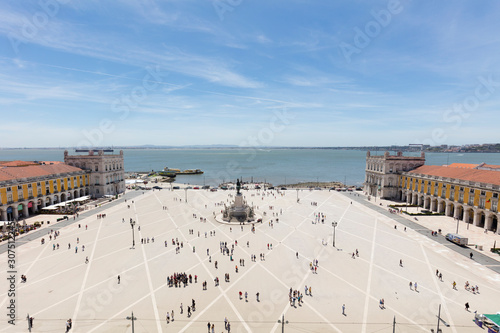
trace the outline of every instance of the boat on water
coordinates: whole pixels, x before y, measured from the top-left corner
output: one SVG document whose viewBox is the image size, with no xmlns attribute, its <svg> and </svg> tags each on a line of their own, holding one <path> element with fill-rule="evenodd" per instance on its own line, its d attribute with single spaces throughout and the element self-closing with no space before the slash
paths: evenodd
<svg viewBox="0 0 500 333">
<path fill-rule="evenodd" d="M 165 167 L 163 172 L 170 173 L 168 174 L 182 175 L 201 174 L 205 173 L 202 170 L 198 169 L 187 169 L 182 171 L 179 169 Z"/>
<path fill-rule="evenodd" d="M 197 174 L 203 174 L 204 172 L 202 170 L 198 169 L 186 169 L 186 170 L 176 173 L 179 174 L 184 175 Z"/>
</svg>

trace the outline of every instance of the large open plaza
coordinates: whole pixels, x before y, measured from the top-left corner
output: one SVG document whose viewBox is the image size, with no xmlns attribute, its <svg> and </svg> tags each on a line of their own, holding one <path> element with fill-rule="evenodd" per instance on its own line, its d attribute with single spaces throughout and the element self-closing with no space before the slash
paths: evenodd
<svg viewBox="0 0 500 333">
<path fill-rule="evenodd" d="M 282 332 L 281 316 L 285 316 L 284 332 L 393 332 L 393 324 L 396 332 L 429 332 L 436 329 L 440 304 L 443 332 L 472 332 L 481 330 L 473 323 L 474 313 L 495 313 L 499 311 L 500 275 L 492 269 L 478 260 L 455 251 L 456 245 L 443 241 L 443 235 L 430 237 L 418 227 L 412 228 L 379 211 L 362 196 L 325 190 L 243 190 L 246 200 L 262 218 L 262 223 L 246 224 L 217 222 L 214 217 L 233 200 L 235 191 L 189 189 L 171 190 L 167 186 L 162 190 L 128 192 L 121 198 L 68 222 L 62 229 L 56 223 L 43 229 L 45 242 L 41 245 L 41 237 L 26 242 L 22 239 L 17 243 L 16 326 L 3 324 L 0 332 L 28 332 L 27 313 L 34 318 L 32 332 L 63 332 L 70 317 L 73 324 L 72 332 L 200 332 L 206 332 L 208 323 L 214 326 L 214 332 L 225 332 L 225 318 L 229 323 L 231 332 Z M 192 276 L 192 283 L 167 284 L 167 278 L 180 273 Z M 2 279 L 1 305 L 7 306 L 7 279 Z M 1 267 L 8 265 L 5 251 L 0 258 Z M 51 227 L 61 233 L 54 241 Z M 301 300 L 295 300 L 293 290 L 301 294 Z M 20 274 L 27 276 L 27 282 L 20 282 Z M 197 305 L 188 316 L 193 299 Z M 133 311 L 135 321 L 129 320 Z"/>
</svg>

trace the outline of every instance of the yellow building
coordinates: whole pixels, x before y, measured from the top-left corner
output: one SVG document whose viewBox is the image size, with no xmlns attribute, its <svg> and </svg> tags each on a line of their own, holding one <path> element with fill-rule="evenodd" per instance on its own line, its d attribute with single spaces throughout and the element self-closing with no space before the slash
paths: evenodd
<svg viewBox="0 0 500 333">
<path fill-rule="evenodd" d="M 0 219 L 4 221 L 15 220 L 27 217 L 50 205 L 81 197 L 90 194 L 90 172 L 59 162 L 36 162 L 13 161 L 9 162 L 0 162 Z"/>
<path fill-rule="evenodd" d="M 425 209 L 458 219 L 493 232 L 500 233 L 498 226 L 499 215 L 498 210 L 498 199 L 500 191 L 500 166 L 495 165 L 455 163 L 447 166 L 429 166 L 425 165 L 403 173 L 399 176 L 398 185 L 398 193 L 396 198 L 421 207 Z"/>
</svg>

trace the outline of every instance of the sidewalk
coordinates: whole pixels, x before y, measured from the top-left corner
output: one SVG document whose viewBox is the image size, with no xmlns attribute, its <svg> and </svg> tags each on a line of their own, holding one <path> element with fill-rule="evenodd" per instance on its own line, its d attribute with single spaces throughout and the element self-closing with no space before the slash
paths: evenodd
<svg viewBox="0 0 500 333">
<path fill-rule="evenodd" d="M 24 234 L 21 236 L 16 237 L 16 247 L 36 239 L 47 235 L 47 229 L 58 230 L 72 224 L 81 222 L 84 219 L 88 217 L 99 213 L 124 202 L 125 199 L 133 199 L 143 193 L 142 191 L 127 191 L 123 196 L 109 203 L 103 204 L 100 207 L 92 208 L 80 213 L 78 218 L 73 219 L 73 215 L 68 215 L 69 219 L 60 222 L 56 222 L 57 218 L 63 217 L 65 215 L 36 215 L 26 219 L 27 225 L 31 221 L 43 221 L 45 222 L 42 227 Z M 8 241 L 5 241 L 0 244 L 0 254 L 5 253 L 7 250 Z M 49 224 L 45 221 L 50 221 L 50 224 Z"/>
<path fill-rule="evenodd" d="M 456 222 L 452 217 L 440 216 L 417 216 L 418 221 L 415 221 L 413 216 L 402 214 L 393 214 L 388 211 L 388 205 L 402 203 L 378 198 L 375 200 L 368 201 L 365 195 L 358 193 L 341 192 L 347 197 L 394 220 L 402 225 L 412 229 L 427 237 L 468 258 L 472 252 L 474 261 L 487 267 L 495 272 L 500 273 L 500 256 L 490 251 L 495 241 L 500 248 L 500 236 L 490 233 L 484 234 L 484 229 L 470 225 L 467 230 L 466 224 L 462 221 L 459 222 L 459 234 L 469 239 L 469 245 L 466 247 L 461 247 L 446 240 L 445 235 L 448 233 L 456 233 Z M 437 236 L 432 236 L 432 231 L 438 231 L 439 228 L 443 231 Z M 475 245 L 483 245 L 483 251 L 479 251 L 475 249 Z"/>
</svg>

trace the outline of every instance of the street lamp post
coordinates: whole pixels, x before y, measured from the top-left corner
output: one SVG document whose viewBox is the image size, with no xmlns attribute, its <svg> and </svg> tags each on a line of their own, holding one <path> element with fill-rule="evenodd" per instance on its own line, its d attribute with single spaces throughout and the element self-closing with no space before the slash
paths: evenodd
<svg viewBox="0 0 500 333">
<path fill-rule="evenodd" d="M 187 186 L 185 189 L 185 201 L 187 204 Z"/>
<path fill-rule="evenodd" d="M 297 187 L 296 191 L 297 189 L 297 204 L 299 202 L 299 198 L 298 193 L 299 195 L 299 190 Z"/>
<path fill-rule="evenodd" d="M 338 224 L 337 222 L 332 222 L 333 230 L 333 247 L 335 247 L 335 230 Z"/>
<path fill-rule="evenodd" d="M 132 249 L 133 248 L 135 248 L 135 239 L 134 232 L 135 220 L 134 222 L 131 218 L 130 223 L 132 229 L 133 239 Z"/>
</svg>

